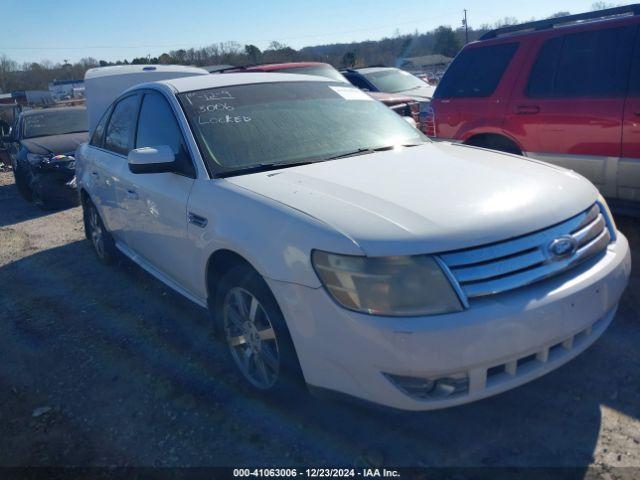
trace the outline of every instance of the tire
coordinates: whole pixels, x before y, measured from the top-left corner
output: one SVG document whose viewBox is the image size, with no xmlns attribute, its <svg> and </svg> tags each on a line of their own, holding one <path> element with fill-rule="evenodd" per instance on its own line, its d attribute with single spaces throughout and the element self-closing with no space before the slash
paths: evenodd
<svg viewBox="0 0 640 480">
<path fill-rule="evenodd" d="M 517 145 L 510 140 L 508 138 L 496 135 L 490 136 L 480 136 L 470 139 L 467 143 L 467 145 L 480 147 L 498 151 L 511 154 L 522 156 L 522 152 Z"/>
<path fill-rule="evenodd" d="M 34 197 L 33 192 L 29 186 L 27 182 L 26 173 L 23 169 L 25 167 L 20 167 L 17 161 L 13 166 L 13 172 L 15 183 L 19 193 L 23 199 L 30 203 L 34 201 Z"/>
<path fill-rule="evenodd" d="M 229 363 L 246 392 L 284 401 L 296 398 L 304 383 L 296 352 L 283 316 L 270 290 L 260 275 L 247 265 L 240 265 L 230 269 L 220 280 L 215 298 L 213 315 L 218 324 L 218 330 L 226 351 Z"/>
<path fill-rule="evenodd" d="M 112 236 L 107 230 L 94 204 L 88 198 L 83 201 L 83 216 L 85 235 L 92 247 L 98 258 L 103 264 L 108 265 L 115 263 L 118 258 L 118 251 Z"/>
</svg>

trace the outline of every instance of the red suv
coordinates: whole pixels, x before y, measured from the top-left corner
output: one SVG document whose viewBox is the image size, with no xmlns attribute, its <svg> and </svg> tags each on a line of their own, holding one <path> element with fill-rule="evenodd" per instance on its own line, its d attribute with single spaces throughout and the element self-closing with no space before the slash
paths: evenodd
<svg viewBox="0 0 640 480">
<path fill-rule="evenodd" d="M 458 55 L 445 73 L 434 94 L 426 132 L 431 136 L 527 156 L 572 169 L 588 178 L 609 198 L 635 202 L 640 202 L 640 4 L 505 27 L 487 33 L 478 41 L 467 45 Z"/>
</svg>

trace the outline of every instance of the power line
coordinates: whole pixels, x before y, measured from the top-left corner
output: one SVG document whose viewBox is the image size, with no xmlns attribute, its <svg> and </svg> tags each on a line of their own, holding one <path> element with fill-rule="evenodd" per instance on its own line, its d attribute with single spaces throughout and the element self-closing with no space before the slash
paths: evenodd
<svg viewBox="0 0 640 480">
<path fill-rule="evenodd" d="M 280 41 L 297 40 L 311 38 L 320 38 L 335 35 L 361 32 L 374 31 L 412 24 L 422 23 L 441 18 L 452 18 L 455 13 L 451 12 L 444 14 L 421 19 L 415 19 L 410 21 L 374 27 L 368 27 L 310 35 L 286 37 L 282 37 L 275 39 L 246 40 L 246 43 L 259 43 L 268 42 L 273 40 Z M 9 47 L 0 46 L 0 50 L 82 50 L 105 49 L 127 49 L 150 48 L 164 48 L 193 47 L 193 44 L 179 44 L 153 44 L 131 45 L 104 45 L 82 46 L 57 46 L 53 47 L 49 46 L 29 46 L 25 47 L 7 46 Z"/>
</svg>

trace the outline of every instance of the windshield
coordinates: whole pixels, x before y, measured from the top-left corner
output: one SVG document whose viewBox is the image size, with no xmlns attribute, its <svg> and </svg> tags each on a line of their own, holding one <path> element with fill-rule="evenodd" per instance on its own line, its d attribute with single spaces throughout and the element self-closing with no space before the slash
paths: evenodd
<svg viewBox="0 0 640 480">
<path fill-rule="evenodd" d="M 328 82 L 303 81 L 253 84 L 212 89 L 183 93 L 179 97 L 205 159 L 217 174 L 262 165 L 326 160 L 332 157 L 352 152 L 389 146 L 422 143 L 428 140 L 416 129 L 391 110 L 354 87 Z"/>
<path fill-rule="evenodd" d="M 293 68 L 286 68 L 277 70 L 278 72 L 285 73 L 289 73 L 311 75 L 315 75 L 325 77 L 333 80 L 342 82 L 347 83 L 347 81 L 343 75 L 330 65 L 316 65 L 312 66 Z"/>
<path fill-rule="evenodd" d="M 86 132 L 88 129 L 88 121 L 85 109 L 69 109 L 65 110 L 48 111 L 44 110 L 42 112 L 25 115 L 23 118 L 23 139 L 79 132 Z"/>
<path fill-rule="evenodd" d="M 384 70 L 363 74 L 380 92 L 394 93 L 401 92 L 426 86 L 425 82 L 424 82 L 410 73 L 397 69 L 386 69 Z"/>
</svg>

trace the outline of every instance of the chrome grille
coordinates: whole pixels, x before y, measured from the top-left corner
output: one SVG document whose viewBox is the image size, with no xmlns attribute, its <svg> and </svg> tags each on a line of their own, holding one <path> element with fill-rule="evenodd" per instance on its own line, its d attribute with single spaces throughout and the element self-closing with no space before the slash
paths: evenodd
<svg viewBox="0 0 640 480">
<path fill-rule="evenodd" d="M 604 251 L 611 240 L 611 235 L 605 218 L 598 204 L 594 204 L 590 209 L 562 223 L 534 233 L 498 243 L 443 254 L 439 256 L 446 265 L 466 296 L 470 298 L 494 294 L 518 288 L 561 273 Z M 549 247 L 550 243 L 559 238 L 568 239 L 575 248 L 571 253 L 565 256 L 551 254 Z"/>
</svg>

